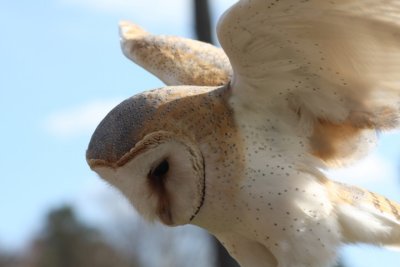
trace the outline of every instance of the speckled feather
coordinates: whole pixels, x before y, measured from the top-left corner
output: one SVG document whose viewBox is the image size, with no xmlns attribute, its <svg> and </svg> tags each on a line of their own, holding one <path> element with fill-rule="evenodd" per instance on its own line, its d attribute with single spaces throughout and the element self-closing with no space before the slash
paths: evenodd
<svg viewBox="0 0 400 267">
<path fill-rule="evenodd" d="M 398 126 L 400 95 L 398 75 L 400 71 L 400 5 L 398 1 L 372 1 L 348 0 L 327 2 L 317 0 L 295 1 L 241 0 L 224 15 L 219 24 L 218 33 L 219 39 L 233 66 L 235 77 L 233 84 L 235 105 L 251 105 L 257 112 L 276 113 L 283 120 L 291 120 L 294 111 L 298 115 L 297 127 L 310 138 L 310 149 L 329 166 L 342 165 L 357 159 L 368 151 L 369 143 L 375 143 L 375 130 L 384 130 Z"/>
<path fill-rule="evenodd" d="M 109 113 L 93 134 L 87 153 L 88 164 L 103 178 L 120 189 L 143 216 L 150 220 L 158 220 L 168 225 L 196 224 L 213 233 L 243 267 L 326 267 L 335 265 L 337 248 L 344 243 L 367 243 L 382 246 L 400 246 L 400 205 L 380 195 L 358 188 L 330 181 L 319 170 L 350 163 L 367 153 L 375 142 L 377 131 L 398 127 L 400 95 L 398 76 L 400 70 L 400 2 L 392 0 L 345 0 L 331 1 L 309 0 L 241 0 L 224 14 L 219 24 L 218 36 L 230 62 L 222 50 L 209 45 L 181 38 L 151 35 L 135 25 L 125 22 L 121 23 L 122 47 L 125 55 L 157 76 L 169 85 L 176 85 L 143 93 L 126 100 Z M 166 172 L 155 178 L 153 172 L 161 162 L 167 162 Z"/>
<path fill-rule="evenodd" d="M 170 36 L 163 36 L 153 35 L 145 31 L 138 26 L 125 21 L 120 23 L 121 43 L 122 50 L 127 57 L 157 76 L 167 85 L 192 85 L 213 86 L 224 85 L 229 81 L 232 75 L 232 70 L 228 59 L 223 50 L 206 43 L 180 37 Z"/>
</svg>

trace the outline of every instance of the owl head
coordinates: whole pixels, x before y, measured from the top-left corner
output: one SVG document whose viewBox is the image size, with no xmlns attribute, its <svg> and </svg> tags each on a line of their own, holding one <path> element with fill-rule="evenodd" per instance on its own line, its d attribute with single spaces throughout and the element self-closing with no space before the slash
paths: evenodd
<svg viewBox="0 0 400 267">
<path fill-rule="evenodd" d="M 204 181 L 204 158 L 199 148 L 194 142 L 194 136 L 188 130 L 183 119 L 178 114 L 175 120 L 176 106 L 179 101 L 176 97 L 180 95 L 179 90 L 166 89 L 158 90 L 135 96 L 124 101 L 112 110 L 99 125 L 92 136 L 87 152 L 87 160 L 91 168 L 107 181 L 120 189 L 142 215 L 149 220 L 159 220 L 168 225 L 176 225 L 188 223 L 194 218 L 199 211 L 203 203 L 205 186 Z M 180 125 L 181 130 L 177 131 L 169 126 L 171 124 Z"/>
<path fill-rule="evenodd" d="M 88 165 L 105 180 L 118 188 L 144 217 L 152 221 L 158 220 L 167 225 L 178 225 L 191 223 L 204 208 L 206 189 L 206 169 L 221 163 L 217 158 L 209 157 L 205 158 L 204 153 L 210 155 L 212 150 L 217 154 L 222 150 L 218 146 L 223 146 L 222 139 L 226 142 L 229 138 L 228 134 L 233 127 L 229 119 L 229 111 L 226 106 L 225 98 L 227 87 L 216 89 L 212 87 L 202 87 L 178 86 L 154 90 L 137 95 L 124 101 L 117 106 L 104 118 L 95 131 L 89 144 L 86 156 Z M 218 145 L 210 148 L 212 135 Z M 218 136 L 221 136 L 221 142 L 218 142 Z"/>
</svg>

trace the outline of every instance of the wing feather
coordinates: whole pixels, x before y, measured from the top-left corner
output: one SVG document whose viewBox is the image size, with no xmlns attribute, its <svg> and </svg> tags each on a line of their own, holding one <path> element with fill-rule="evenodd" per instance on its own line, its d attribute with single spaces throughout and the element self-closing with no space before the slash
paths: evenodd
<svg viewBox="0 0 400 267">
<path fill-rule="evenodd" d="M 187 85 L 214 86 L 223 85 L 229 82 L 231 78 L 232 72 L 229 61 L 222 49 L 206 43 L 179 37 L 154 35 L 147 32 L 136 25 L 126 21 L 120 22 L 121 42 L 122 50 L 127 57 L 136 63 L 152 73 L 168 85 Z"/>
<path fill-rule="evenodd" d="M 220 43 L 230 59 L 234 72 L 232 84 L 235 105 L 244 105 L 251 102 L 253 107 L 264 110 L 266 114 L 277 113 L 283 118 L 298 116 L 296 129 L 300 129 L 309 140 L 310 152 L 331 165 L 344 163 L 358 155 L 376 130 L 390 129 L 398 126 L 400 102 L 400 0 L 338 0 L 334 1 L 316 0 L 295 1 L 291 0 L 241 0 L 225 13 L 219 22 L 218 33 Z"/>
</svg>

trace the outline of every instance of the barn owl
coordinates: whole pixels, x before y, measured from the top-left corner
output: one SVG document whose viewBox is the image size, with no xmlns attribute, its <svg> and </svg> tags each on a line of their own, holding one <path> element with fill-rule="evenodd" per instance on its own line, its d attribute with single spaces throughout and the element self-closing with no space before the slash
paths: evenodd
<svg viewBox="0 0 400 267">
<path fill-rule="evenodd" d="M 357 187 L 335 182 L 326 177 L 324 170 L 353 163 L 367 153 L 376 141 L 376 132 L 397 127 L 400 107 L 400 6 L 399 0 L 342 0 L 332 1 L 310 0 L 239 0 L 220 19 L 217 30 L 222 49 L 184 38 L 153 35 L 128 22 L 121 22 L 121 44 L 125 55 L 164 81 L 169 86 L 139 94 L 124 101 L 112 110 L 97 127 L 89 144 L 86 156 L 89 166 L 104 179 L 118 188 L 144 217 L 151 221 L 157 220 L 169 226 L 192 224 L 205 228 L 219 239 L 242 267 L 326 267 L 334 265 L 338 246 L 348 243 L 366 243 L 382 246 L 400 247 L 400 205 L 384 197 Z"/>
</svg>

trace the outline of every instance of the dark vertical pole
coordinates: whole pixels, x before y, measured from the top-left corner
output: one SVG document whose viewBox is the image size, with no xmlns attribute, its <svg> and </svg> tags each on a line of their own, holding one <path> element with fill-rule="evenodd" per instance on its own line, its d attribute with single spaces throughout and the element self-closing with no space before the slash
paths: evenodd
<svg viewBox="0 0 400 267">
<path fill-rule="evenodd" d="M 208 0 L 194 0 L 195 26 L 195 30 L 197 37 L 197 39 L 204 42 L 213 43 L 212 37 L 210 12 Z"/>
<path fill-rule="evenodd" d="M 236 261 L 232 258 L 226 250 L 217 239 L 213 237 L 213 241 L 216 253 L 216 263 L 215 267 L 240 267 Z"/>
</svg>

